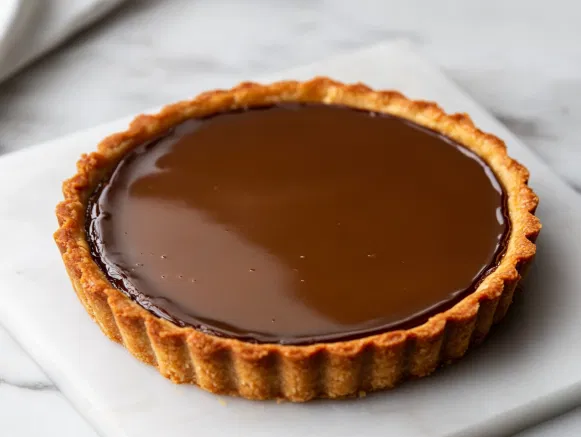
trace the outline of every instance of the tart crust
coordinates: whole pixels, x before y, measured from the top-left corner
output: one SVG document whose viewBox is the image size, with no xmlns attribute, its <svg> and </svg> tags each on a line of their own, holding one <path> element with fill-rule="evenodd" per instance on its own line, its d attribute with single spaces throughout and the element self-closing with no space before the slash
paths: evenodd
<svg viewBox="0 0 581 437">
<path fill-rule="evenodd" d="M 343 84 L 321 76 L 305 82 L 286 81 L 265 85 L 244 82 L 232 89 L 206 92 L 193 99 L 166 106 L 156 115 L 139 115 L 126 131 L 109 136 L 98 145 L 98 151 L 81 157 L 77 165 L 77 174 L 63 184 L 64 200 L 56 208 L 59 227 L 54 236 L 73 286 L 82 304 L 107 337 L 123 345 L 138 359 L 157 368 L 161 374 L 176 383 L 191 383 L 213 393 L 235 395 L 251 399 L 283 399 L 300 402 L 318 398 L 340 398 L 393 387 L 407 378 L 427 376 L 439 366 L 461 358 L 470 346 L 480 343 L 493 325 L 505 315 L 512 301 L 514 289 L 535 256 L 535 241 L 541 228 L 539 220 L 533 215 L 539 199 L 527 185 L 529 174 L 526 168 L 507 156 L 505 144 L 497 137 L 480 131 L 466 114 L 448 115 L 434 103 L 410 100 L 395 91 L 375 91 L 362 84 Z M 192 327 L 179 327 L 150 313 L 113 286 L 92 258 L 85 230 L 85 216 L 89 197 L 97 185 L 126 153 L 138 145 L 157 136 L 186 119 L 205 116 L 227 110 L 272 104 L 280 102 L 304 102 L 334 104 L 395 115 L 442 133 L 471 149 L 488 163 L 507 193 L 511 232 L 504 257 L 497 266 L 472 293 L 448 310 L 435 315 L 422 325 L 406 330 L 391 331 L 354 340 L 298 346 L 275 344 L 257 344 L 206 334 Z"/>
</svg>

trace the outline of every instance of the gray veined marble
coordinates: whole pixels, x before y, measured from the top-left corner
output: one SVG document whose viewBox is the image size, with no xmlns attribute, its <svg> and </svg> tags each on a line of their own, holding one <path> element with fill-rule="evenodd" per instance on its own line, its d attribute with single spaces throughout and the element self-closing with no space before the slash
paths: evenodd
<svg viewBox="0 0 581 437">
<path fill-rule="evenodd" d="M 2 344 L 2 353 L 0 356 L 0 386 L 4 385 L 27 390 L 57 390 L 53 383 L 44 375 L 39 367 L 31 360 L 14 340 L 9 335 L 0 325 L 0 344 Z"/>
<path fill-rule="evenodd" d="M 96 437 L 96 433 L 91 428 L 72 408 L 69 403 L 42 371 L 0 325 L 0 434 L 13 437 L 47 435 L 57 435 L 76 437 Z"/>
</svg>

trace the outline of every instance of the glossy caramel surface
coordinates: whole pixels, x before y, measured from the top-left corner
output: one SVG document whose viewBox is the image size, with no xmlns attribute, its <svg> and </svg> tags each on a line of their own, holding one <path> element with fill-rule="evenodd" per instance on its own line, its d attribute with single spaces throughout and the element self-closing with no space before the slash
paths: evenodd
<svg viewBox="0 0 581 437">
<path fill-rule="evenodd" d="M 186 121 L 158 140 L 139 146 L 124 158 L 95 193 L 89 206 L 87 229 L 93 255 L 114 284 L 150 311 L 179 325 L 190 325 L 211 333 L 249 341 L 299 344 L 346 339 L 416 325 L 438 312 L 448 308 L 471 291 L 502 254 L 509 229 L 504 210 L 504 193 L 491 170 L 480 158 L 448 138 L 396 117 L 325 105 L 282 105 L 220 114 L 203 119 Z"/>
</svg>

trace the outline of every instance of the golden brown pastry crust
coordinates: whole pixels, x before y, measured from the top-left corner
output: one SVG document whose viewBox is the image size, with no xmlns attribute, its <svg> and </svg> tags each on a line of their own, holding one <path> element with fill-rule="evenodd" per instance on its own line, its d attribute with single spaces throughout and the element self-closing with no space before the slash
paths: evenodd
<svg viewBox="0 0 581 437">
<path fill-rule="evenodd" d="M 166 106 L 159 114 L 138 116 L 125 132 L 115 134 L 100 142 L 97 152 L 82 156 L 77 165 L 77 174 L 63 184 L 64 200 L 56 208 L 59 226 L 55 238 L 76 293 L 89 314 L 109 338 L 124 345 L 139 360 L 157 367 L 159 372 L 176 383 L 193 383 L 210 392 L 240 396 L 252 399 L 286 399 L 292 401 L 305 401 L 320 397 L 333 398 L 357 395 L 369 391 L 390 388 L 406 378 L 427 376 L 441 364 L 460 358 L 472 344 L 481 342 L 494 323 L 503 317 L 512 301 L 514 288 L 535 255 L 535 240 L 541 228 L 539 220 L 533 215 L 539 199 L 527 185 L 529 174 L 525 167 L 508 157 L 504 143 L 496 137 L 478 130 L 468 116 L 463 114 L 448 115 L 434 103 L 409 100 L 398 92 L 373 90 L 362 84 L 346 85 L 323 77 L 304 82 L 288 81 L 266 85 L 243 83 L 232 89 L 207 92 L 193 99 Z M 484 159 L 495 172 L 507 192 L 511 232 L 506 252 L 498 267 L 472 293 L 450 309 L 434 316 L 425 323 L 412 329 L 388 332 L 355 340 L 299 346 L 272 344 L 256 344 L 206 334 L 191 327 L 179 327 L 150 313 L 112 286 L 91 257 L 85 231 L 85 213 L 89 196 L 103 177 L 131 149 L 185 120 L 227 110 L 269 104 L 278 102 L 316 102 L 341 105 L 400 116 L 448 136 L 471 149 Z"/>
</svg>

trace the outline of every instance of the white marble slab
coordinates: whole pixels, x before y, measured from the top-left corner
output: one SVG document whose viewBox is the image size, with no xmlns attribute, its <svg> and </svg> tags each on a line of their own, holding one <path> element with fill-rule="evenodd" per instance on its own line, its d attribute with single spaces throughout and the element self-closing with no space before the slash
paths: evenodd
<svg viewBox="0 0 581 437">
<path fill-rule="evenodd" d="M 427 379 L 410 383 L 397 390 L 355 401 L 314 403 L 306 405 L 259 403 L 226 398 L 226 403 L 193 387 L 175 386 L 158 376 L 154 370 L 135 361 L 120 347 L 104 339 L 95 325 L 89 320 L 73 294 L 50 236 L 56 225 L 51 211 L 59 196 L 60 181 L 72 172 L 79 153 L 89 150 L 105 134 L 126 126 L 126 119 L 22 151 L 0 160 L 0 238 L 6 250 L 0 255 L 1 299 L 0 318 L 76 406 L 105 436 L 144 436 L 181 434 L 198 430 L 215 435 L 352 435 L 356 434 L 421 436 L 484 435 L 508 433 L 544 419 L 581 402 L 581 369 L 577 364 L 581 353 L 577 319 L 581 305 L 577 267 L 581 261 L 581 224 L 581 209 L 578 195 L 551 172 L 507 130 L 404 44 L 391 44 L 275 76 L 303 78 L 326 73 L 349 82 L 363 80 L 376 87 L 401 89 L 411 96 L 439 100 L 448 111 L 468 111 L 480 126 L 506 138 L 512 155 L 525 163 L 533 172 L 532 184 L 542 198 L 539 214 L 547 226 L 541 238 L 538 261 L 529 278 L 526 294 L 515 306 L 511 316 L 491 340 L 460 363 Z M 223 80 L 216 79 L 216 85 L 226 85 Z M 50 156 L 52 166 L 45 165 Z"/>
</svg>

